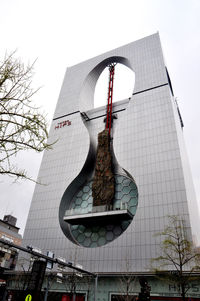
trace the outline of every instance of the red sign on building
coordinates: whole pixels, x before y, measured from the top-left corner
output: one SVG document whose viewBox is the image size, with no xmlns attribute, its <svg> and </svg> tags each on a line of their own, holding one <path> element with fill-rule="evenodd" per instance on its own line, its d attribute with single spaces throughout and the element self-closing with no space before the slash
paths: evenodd
<svg viewBox="0 0 200 301">
<path fill-rule="evenodd" d="M 65 126 L 70 126 L 71 125 L 71 121 L 67 120 L 57 123 L 57 125 L 55 125 L 55 130 L 61 128 Z"/>
</svg>

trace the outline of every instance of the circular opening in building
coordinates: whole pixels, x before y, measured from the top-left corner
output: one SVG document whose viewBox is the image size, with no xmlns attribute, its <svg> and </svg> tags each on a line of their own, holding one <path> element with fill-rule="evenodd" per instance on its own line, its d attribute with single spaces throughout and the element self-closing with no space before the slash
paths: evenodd
<svg viewBox="0 0 200 301">
<path fill-rule="evenodd" d="M 117 102 L 117 101 L 126 99 L 132 96 L 133 91 L 135 82 L 135 75 L 133 71 L 129 68 L 122 64 L 118 63 L 115 67 L 114 81 L 113 90 L 113 102 Z M 108 67 L 106 67 L 101 74 L 97 82 L 95 90 L 94 99 L 94 107 L 96 108 L 107 104 L 108 91 L 109 75 L 109 71 Z"/>
</svg>

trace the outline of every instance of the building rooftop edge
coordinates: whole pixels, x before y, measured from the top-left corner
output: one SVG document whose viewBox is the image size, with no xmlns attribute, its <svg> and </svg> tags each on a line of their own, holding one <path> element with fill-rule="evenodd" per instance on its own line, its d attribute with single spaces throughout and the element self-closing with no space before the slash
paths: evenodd
<svg viewBox="0 0 200 301">
<path fill-rule="evenodd" d="M 5 224 L 15 228 L 19 230 L 20 228 L 9 223 L 4 221 L 5 220 L 0 219 L 0 223 L 1 222 Z"/>
</svg>

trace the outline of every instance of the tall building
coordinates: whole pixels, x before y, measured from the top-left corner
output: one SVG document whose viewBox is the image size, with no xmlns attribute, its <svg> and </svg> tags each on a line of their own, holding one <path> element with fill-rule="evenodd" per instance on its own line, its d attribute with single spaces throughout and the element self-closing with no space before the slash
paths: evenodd
<svg viewBox="0 0 200 301">
<path fill-rule="evenodd" d="M 23 242 L 24 246 L 31 244 L 40 248 L 44 251 L 51 250 L 58 256 L 66 258 L 78 258 L 78 262 L 87 270 L 101 274 L 117 274 L 127 272 L 127 265 L 129 270 L 139 273 L 144 273 L 149 270 L 150 260 L 156 257 L 160 242 L 160 237 L 155 237 L 154 233 L 162 231 L 168 222 L 167 215 L 180 215 L 185 221 L 188 231 L 189 238 L 199 243 L 199 221 L 197 205 L 183 139 L 183 122 L 174 95 L 161 47 L 159 34 L 157 33 L 103 54 L 71 67 L 67 69 L 56 108 L 49 135 L 49 142 L 57 141 L 53 146 L 53 150 L 45 152 L 39 172 L 38 181 L 47 185 L 36 185 L 27 222 Z M 106 107 L 93 108 L 95 86 L 100 75 L 105 68 L 114 63 L 123 64 L 131 69 L 135 74 L 135 84 L 133 88 L 133 94 L 128 99 L 124 99 L 113 104 L 112 112 L 111 147 L 115 185 L 115 193 L 111 211 L 103 209 L 96 210 L 93 205 L 93 183 L 98 134 L 105 129 Z"/>
</svg>

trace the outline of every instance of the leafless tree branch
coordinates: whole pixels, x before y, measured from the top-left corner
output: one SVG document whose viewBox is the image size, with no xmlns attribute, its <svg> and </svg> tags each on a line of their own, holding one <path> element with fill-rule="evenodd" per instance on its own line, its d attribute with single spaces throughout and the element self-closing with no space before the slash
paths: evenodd
<svg viewBox="0 0 200 301">
<path fill-rule="evenodd" d="M 47 123 L 44 115 L 40 113 L 38 108 L 34 106 L 32 97 L 38 92 L 38 89 L 32 89 L 32 82 L 34 63 L 26 66 L 18 59 L 14 59 L 15 51 L 10 54 L 6 54 L 4 60 L 0 64 L 0 174 L 4 175 L 6 174 L 15 178 L 32 179 L 24 171 L 17 168 L 13 164 L 16 154 L 21 151 L 30 149 L 37 152 L 41 152 L 46 149 L 50 149 L 52 145 L 47 143 L 48 134 L 47 129 Z"/>
</svg>

